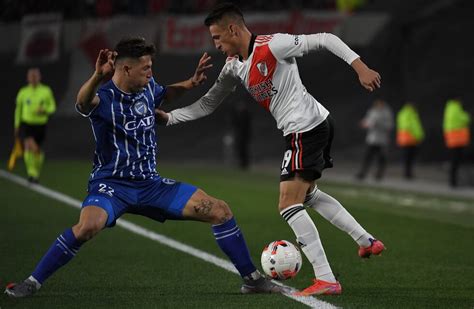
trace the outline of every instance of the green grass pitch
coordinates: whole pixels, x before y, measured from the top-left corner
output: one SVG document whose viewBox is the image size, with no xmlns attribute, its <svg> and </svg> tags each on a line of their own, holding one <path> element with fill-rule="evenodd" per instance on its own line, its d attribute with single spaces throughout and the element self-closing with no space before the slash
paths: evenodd
<svg viewBox="0 0 474 309">
<path fill-rule="evenodd" d="M 343 287 L 343 295 L 318 298 L 337 306 L 347 308 L 474 308 L 474 201 L 337 184 L 322 181 L 319 187 L 340 200 L 343 204 L 366 229 L 384 242 L 388 249 L 379 257 L 363 260 L 357 256 L 357 246 L 349 236 L 334 227 L 313 211 L 309 211 L 317 226 L 330 263 Z M 281 295 L 239 295 L 240 277 L 206 262 L 134 234 L 119 227 L 104 231 L 82 248 L 77 257 L 48 280 L 38 294 L 28 299 L 9 299 L 4 293 L 0 297 L 0 308 L 245 308 L 304 308 L 302 304 Z M 79 210 L 0 178 L 0 283 L 3 288 L 8 282 L 25 279 L 58 234 L 78 221 Z M 278 189 L 278 176 L 260 172 L 242 172 L 219 167 L 201 167 L 170 165 L 159 165 L 159 171 L 163 176 L 194 184 L 213 196 L 223 199 L 229 203 L 244 234 L 256 265 L 260 267 L 260 254 L 265 244 L 278 239 L 286 239 L 294 242 L 294 235 L 277 211 Z M 217 256 L 225 258 L 215 243 L 209 226 L 203 223 L 170 221 L 161 224 L 139 216 L 125 215 L 124 219 Z M 91 163 L 80 161 L 53 161 L 46 164 L 41 181 L 43 185 L 83 201 Z M 284 283 L 300 289 L 310 284 L 313 275 L 311 265 L 305 259 L 300 275 Z M 19 168 L 18 174 L 25 173 Z"/>
</svg>

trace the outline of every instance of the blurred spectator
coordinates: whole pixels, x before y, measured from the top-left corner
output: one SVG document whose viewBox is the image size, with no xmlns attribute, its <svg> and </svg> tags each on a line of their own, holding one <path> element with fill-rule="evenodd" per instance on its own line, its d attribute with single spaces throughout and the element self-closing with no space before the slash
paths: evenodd
<svg viewBox="0 0 474 309">
<path fill-rule="evenodd" d="M 352 12 L 365 5 L 366 0 L 336 0 L 336 4 L 338 11 L 346 13 L 348 13 Z"/>
<path fill-rule="evenodd" d="M 470 123 L 470 116 L 463 108 L 461 100 L 458 98 L 447 100 L 444 112 L 443 130 L 446 147 L 450 150 L 450 162 L 449 183 L 451 187 L 458 187 L 458 173 L 462 158 L 464 149 L 470 144 L 470 131 L 469 127 Z"/>
<path fill-rule="evenodd" d="M 244 170 L 248 169 L 250 164 L 249 146 L 251 138 L 251 115 L 245 102 L 246 101 L 239 101 L 235 106 L 232 112 L 232 121 L 234 141 L 234 149 L 238 163 L 239 167 Z"/>
<path fill-rule="evenodd" d="M 365 116 L 359 124 L 362 128 L 367 130 L 366 140 L 367 148 L 360 171 L 357 173 L 356 177 L 360 179 L 364 179 L 368 172 L 373 159 L 377 157 L 377 168 L 375 176 L 376 179 L 383 179 L 387 158 L 387 151 L 390 141 L 391 132 L 393 128 L 393 112 L 385 101 L 379 99 L 374 101 L 373 105 L 367 112 Z"/>
<path fill-rule="evenodd" d="M 29 182 L 37 183 L 39 178 L 44 159 L 44 154 L 41 148 L 43 142 L 45 138 L 46 126 L 49 116 L 55 112 L 56 108 L 56 104 L 50 87 L 41 83 L 41 74 L 39 68 L 29 68 L 27 75 L 28 85 L 21 88 L 17 96 L 16 103 L 14 127 L 15 125 L 15 138 L 21 137 L 24 147 L 24 158 Z"/>
<path fill-rule="evenodd" d="M 424 130 L 417 111 L 414 104 L 408 101 L 397 114 L 397 145 L 402 149 L 403 155 L 402 153 L 403 158 L 404 174 L 405 179 L 413 179 L 414 177 L 413 167 L 417 151 L 418 145 L 424 140 Z"/>
</svg>

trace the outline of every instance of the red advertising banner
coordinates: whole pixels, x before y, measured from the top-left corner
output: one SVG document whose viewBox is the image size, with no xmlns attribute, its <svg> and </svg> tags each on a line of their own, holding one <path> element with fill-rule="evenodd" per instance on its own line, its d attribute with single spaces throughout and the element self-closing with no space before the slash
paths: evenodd
<svg viewBox="0 0 474 309">
<path fill-rule="evenodd" d="M 57 61 L 60 49 L 59 42 L 62 20 L 62 16 L 59 14 L 39 14 L 37 15 L 29 15 L 24 17 L 21 23 L 21 37 L 20 44 L 17 55 L 17 63 L 24 64 L 34 64 Z"/>
<path fill-rule="evenodd" d="M 258 13 L 250 14 L 245 17 L 247 25 L 252 32 L 257 34 L 288 33 L 306 34 L 322 32 L 331 32 L 337 34 L 339 25 L 344 21 L 347 16 L 337 12 L 306 12 L 302 13 L 283 12 L 270 14 Z M 161 31 L 161 36 L 160 47 L 161 52 L 186 53 L 197 53 L 212 50 L 214 47 L 207 28 L 204 24 L 205 15 L 190 16 L 166 16 Z"/>
</svg>

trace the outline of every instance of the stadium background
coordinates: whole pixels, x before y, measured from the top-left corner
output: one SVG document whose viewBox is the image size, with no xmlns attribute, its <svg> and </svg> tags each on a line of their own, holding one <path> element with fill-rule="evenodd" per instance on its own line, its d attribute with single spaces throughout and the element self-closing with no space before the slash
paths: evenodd
<svg viewBox="0 0 474 309">
<path fill-rule="evenodd" d="M 372 94 L 367 94 L 360 86 L 353 71 L 346 64 L 327 52 L 307 56 L 298 60 L 303 82 L 310 92 L 331 111 L 336 121 L 337 129 L 334 147 L 336 158 L 360 162 L 364 149 L 364 133 L 357 125 L 375 98 L 380 97 L 387 100 L 395 112 L 408 100 L 416 102 L 426 131 L 426 139 L 421 148 L 420 160 L 424 162 L 438 162 L 447 160 L 448 156 L 442 140 L 442 114 L 446 99 L 456 95 L 462 95 L 467 111 L 474 113 L 474 48 L 468 39 L 474 26 L 474 4 L 469 0 L 429 1 L 367 1 L 351 12 L 338 10 L 336 1 L 276 1 L 239 1 L 251 29 L 256 33 L 286 32 L 299 33 L 334 32 L 358 52 L 368 64 L 380 72 L 383 78 L 383 88 Z M 142 35 L 160 48 L 154 64 L 154 73 L 158 81 L 165 84 L 181 80 L 190 76 L 202 52 L 207 51 L 213 55 L 214 68 L 210 71 L 207 84 L 192 91 L 166 110 L 191 103 L 209 88 L 222 67 L 225 57 L 215 52 L 202 21 L 208 9 L 215 1 L 84 1 L 11 1 L 3 0 L 2 11 L 0 58 L 2 95 L 0 130 L 1 147 L 0 158 L 7 158 L 12 144 L 14 103 L 17 90 L 25 84 L 25 73 L 30 64 L 41 67 L 44 82 L 52 87 L 58 103 L 58 112 L 50 120 L 46 145 L 47 159 L 62 158 L 90 159 L 92 155 L 93 142 L 88 122 L 74 112 L 74 100 L 81 83 L 91 75 L 97 50 L 102 47 L 112 47 L 119 38 L 126 35 Z M 206 119 L 170 128 L 159 128 L 160 160 L 193 160 L 218 162 L 224 160 L 223 138 L 230 130 L 230 115 L 237 100 L 244 100 L 252 113 L 253 134 L 251 142 L 252 162 L 257 163 L 281 160 L 283 143 L 280 132 L 275 129 L 274 120 L 249 97 L 242 88 L 235 95 L 227 99 L 215 113 Z M 399 153 L 392 142 L 390 161 L 398 161 Z M 467 152 L 468 161 L 473 162 L 474 152 L 472 145 Z"/>
</svg>

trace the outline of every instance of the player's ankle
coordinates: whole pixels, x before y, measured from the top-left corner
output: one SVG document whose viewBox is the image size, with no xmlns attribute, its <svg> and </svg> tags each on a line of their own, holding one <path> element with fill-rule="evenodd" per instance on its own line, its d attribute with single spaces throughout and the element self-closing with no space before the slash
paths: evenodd
<svg viewBox="0 0 474 309">
<path fill-rule="evenodd" d="M 31 275 L 28 277 L 28 281 L 29 280 L 35 284 L 37 290 L 39 290 L 41 288 L 42 284 L 35 278 Z"/>
<path fill-rule="evenodd" d="M 255 271 L 243 277 L 243 279 L 247 281 L 248 279 L 248 281 L 253 280 L 257 280 L 261 278 L 262 277 L 261 273 L 257 270 L 255 270 Z"/>
</svg>

